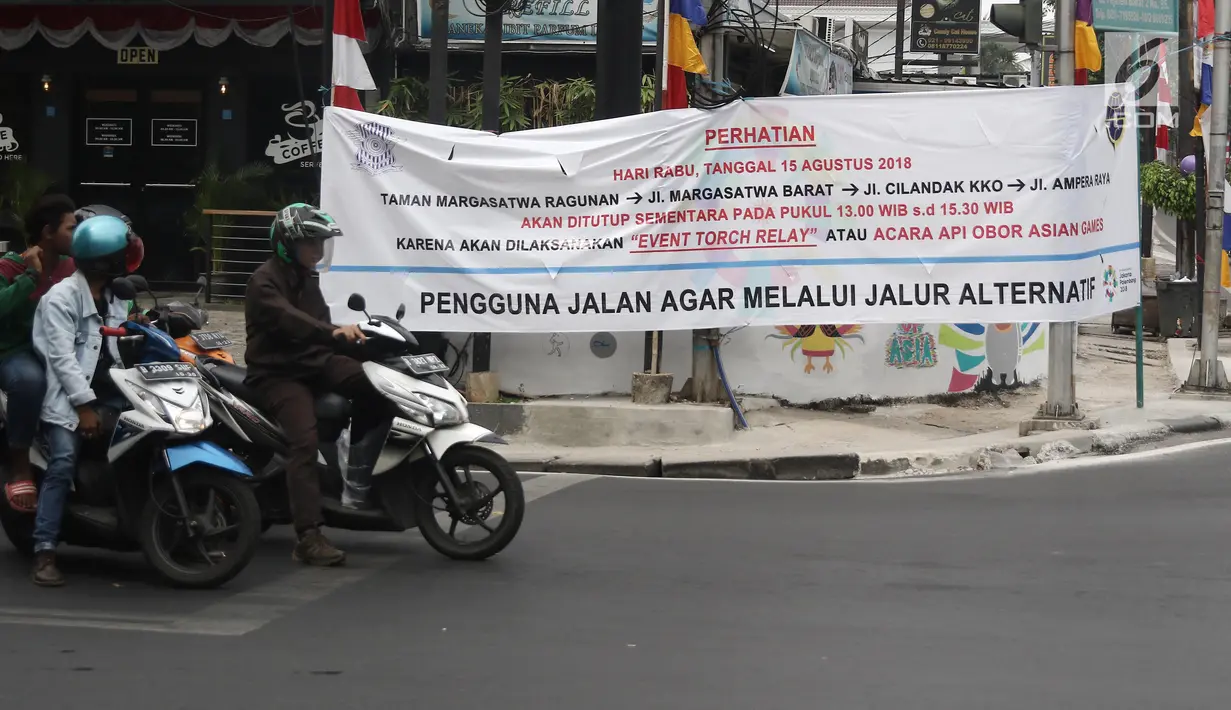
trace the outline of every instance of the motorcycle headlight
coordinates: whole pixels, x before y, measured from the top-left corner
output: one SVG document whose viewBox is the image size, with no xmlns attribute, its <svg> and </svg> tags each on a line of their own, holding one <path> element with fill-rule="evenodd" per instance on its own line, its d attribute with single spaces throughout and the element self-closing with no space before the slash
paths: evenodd
<svg viewBox="0 0 1231 710">
<path fill-rule="evenodd" d="M 175 416 L 173 424 L 179 432 L 189 433 L 202 431 L 207 428 L 207 418 L 203 410 L 194 407 L 182 410 Z"/>
<path fill-rule="evenodd" d="M 408 418 L 425 426 L 450 425 L 459 424 L 468 421 L 468 413 L 449 402 L 404 388 L 383 377 L 376 381 L 378 388 L 396 404 Z"/>
<path fill-rule="evenodd" d="M 463 423 L 466 418 L 462 412 L 451 403 L 416 392 L 408 392 L 407 394 L 423 407 L 431 411 L 433 422 L 420 421 L 426 425 L 451 425 Z M 422 417 L 423 413 L 418 409 L 402 406 L 403 412 L 415 419 Z"/>
</svg>

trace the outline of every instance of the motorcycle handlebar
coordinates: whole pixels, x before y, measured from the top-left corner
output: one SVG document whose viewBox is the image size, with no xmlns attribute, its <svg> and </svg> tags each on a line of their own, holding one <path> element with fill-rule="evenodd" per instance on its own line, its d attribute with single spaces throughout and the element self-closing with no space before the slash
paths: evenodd
<svg viewBox="0 0 1231 710">
<path fill-rule="evenodd" d="M 104 326 L 99 329 L 100 334 L 105 337 L 124 337 L 128 334 L 126 330 L 122 328 L 108 327 Z"/>
</svg>

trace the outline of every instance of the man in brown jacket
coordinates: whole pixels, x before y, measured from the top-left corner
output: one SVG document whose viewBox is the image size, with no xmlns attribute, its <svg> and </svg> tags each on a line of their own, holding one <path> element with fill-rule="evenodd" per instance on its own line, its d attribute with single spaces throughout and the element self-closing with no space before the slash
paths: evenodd
<svg viewBox="0 0 1231 710">
<path fill-rule="evenodd" d="M 270 236 L 274 255 L 257 269 L 247 284 L 245 306 L 247 339 L 246 360 L 248 368 L 246 383 L 260 394 L 266 409 L 282 427 L 288 443 L 287 482 L 294 525 L 298 539 L 292 558 L 310 565 L 332 566 L 344 563 L 346 554 L 332 545 L 321 532 L 321 493 L 317 468 L 318 443 L 314 399 L 328 391 L 352 400 L 353 441 L 377 424 L 385 408 L 383 399 L 365 376 L 359 361 L 337 353 L 342 342 L 359 343 L 367 339 L 357 325 L 335 326 L 321 291 L 316 266 L 323 257 L 325 240 L 343 235 L 331 216 L 311 205 L 296 203 L 283 208 L 272 223 Z"/>
</svg>

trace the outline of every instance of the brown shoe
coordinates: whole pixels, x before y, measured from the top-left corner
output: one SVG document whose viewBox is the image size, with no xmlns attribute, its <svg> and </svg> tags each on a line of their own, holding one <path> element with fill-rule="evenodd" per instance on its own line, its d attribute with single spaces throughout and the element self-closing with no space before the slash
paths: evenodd
<svg viewBox="0 0 1231 710">
<path fill-rule="evenodd" d="M 335 548 L 329 540 L 322 534 L 318 528 L 311 528 L 301 534 L 292 556 L 293 560 L 314 566 L 335 566 L 343 564 L 346 556 L 344 552 Z"/>
<path fill-rule="evenodd" d="M 55 587 L 62 586 L 66 581 L 56 565 L 56 556 L 54 552 L 43 551 L 36 554 L 34 569 L 32 575 L 32 580 L 35 585 L 46 587 Z"/>
</svg>

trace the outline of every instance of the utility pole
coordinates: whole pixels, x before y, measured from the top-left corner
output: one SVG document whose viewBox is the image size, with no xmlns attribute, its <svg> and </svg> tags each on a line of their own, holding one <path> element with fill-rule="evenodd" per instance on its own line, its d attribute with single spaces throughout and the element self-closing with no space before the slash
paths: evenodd
<svg viewBox="0 0 1231 710">
<path fill-rule="evenodd" d="M 904 52 L 903 45 L 905 41 L 906 0 L 898 0 L 896 8 L 895 47 L 895 66 L 894 77 L 899 81 L 903 79 L 904 63 Z"/>
<path fill-rule="evenodd" d="M 448 92 L 448 26 L 449 0 L 432 0 L 431 6 L 432 10 L 429 64 L 429 120 L 433 123 L 442 125 L 446 123 Z"/>
<path fill-rule="evenodd" d="M 502 48 L 504 11 L 507 0 L 486 0 L 484 44 L 483 51 L 482 92 L 482 128 L 487 131 L 500 132 L 500 95 L 502 72 Z M 491 368 L 491 333 L 474 333 L 471 374 L 489 373 Z M 498 397 L 498 384 L 495 392 L 491 394 Z"/>
<path fill-rule="evenodd" d="M 595 118 L 599 120 L 640 114 L 641 109 L 640 99 L 641 91 L 643 35 L 643 4 L 629 0 L 601 0 L 597 5 L 596 70 L 595 78 L 596 100 Z"/>
<path fill-rule="evenodd" d="M 1221 298 L 1222 232 L 1224 216 L 1224 201 L 1228 116 L 1228 97 L 1231 78 L 1231 41 L 1226 37 L 1231 30 L 1231 0 L 1215 0 L 1215 29 L 1212 100 L 1210 108 L 1209 152 L 1207 185 L 1208 201 L 1205 217 L 1203 308 L 1201 323 L 1202 335 L 1199 361 L 1194 363 L 1187 384 L 1207 389 L 1228 389 L 1227 375 L 1218 356 L 1219 307 Z"/>
<path fill-rule="evenodd" d="M 1180 54 L 1179 111 L 1177 137 L 1179 160 L 1189 155 L 1195 155 L 1195 138 L 1189 135 L 1195 119 L 1196 103 L 1196 91 L 1194 87 L 1193 64 L 1190 54 Z M 1193 226 L 1180 217 L 1176 217 L 1176 257 L 1175 270 L 1177 276 L 1195 279 L 1195 242 Z M 1193 14 L 1193 2 L 1180 2 L 1179 17 L 1179 37 L 1180 47 L 1186 48 L 1194 46 Z"/>
<path fill-rule="evenodd" d="M 1039 419 L 1080 421 L 1084 418 L 1076 404 L 1074 363 L 1076 322 L 1049 323 L 1048 372 L 1047 399 L 1038 412 Z M 1056 52 L 1057 86 L 1070 86 L 1074 85 L 1075 65 L 1074 49 L 1076 0 L 1058 0 L 1055 17 L 1055 26 L 1058 46 Z"/>
<path fill-rule="evenodd" d="M 709 329 L 693 329 L 692 335 L 691 398 L 697 402 L 712 402 L 719 401 L 723 395 L 717 367 L 712 348 L 720 344 L 721 333 L 717 328 Z M 726 81 L 726 35 L 720 28 L 703 34 L 700 50 L 710 73 L 710 78 L 717 93 Z"/>
</svg>

